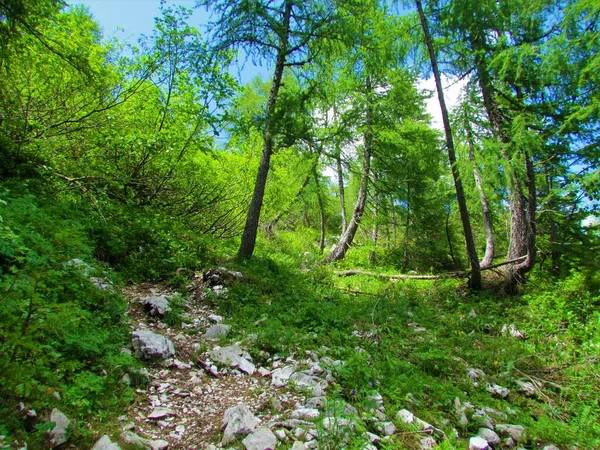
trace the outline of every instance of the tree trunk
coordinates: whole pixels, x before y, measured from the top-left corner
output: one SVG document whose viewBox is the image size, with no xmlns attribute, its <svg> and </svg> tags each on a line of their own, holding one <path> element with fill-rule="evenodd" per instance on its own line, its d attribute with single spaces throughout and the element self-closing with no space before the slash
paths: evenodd
<svg viewBox="0 0 600 450">
<path fill-rule="evenodd" d="M 404 240 L 404 244 L 403 259 L 401 269 L 402 273 L 406 271 L 408 264 L 408 257 L 409 253 L 408 249 L 409 241 L 409 232 L 411 219 L 410 214 L 411 210 L 410 209 L 411 202 L 410 197 L 410 180 L 407 180 L 406 212 L 405 233 Z"/>
<path fill-rule="evenodd" d="M 469 35 L 472 51 L 475 56 L 475 67 L 486 113 L 489 119 L 493 133 L 500 143 L 501 155 L 506 162 L 507 184 L 509 199 L 510 221 L 510 241 L 507 259 L 512 260 L 528 255 L 523 261 L 517 264 L 507 266 L 505 273 L 505 286 L 509 291 L 513 291 L 518 283 L 524 282 L 524 275 L 531 270 L 535 262 L 535 182 L 532 163 L 529 155 L 525 155 L 526 167 L 528 182 L 528 200 L 525 196 L 520 179 L 508 152 L 508 148 L 511 144 L 511 139 L 506 127 L 503 116 L 498 106 L 485 59 L 483 36 Z"/>
<path fill-rule="evenodd" d="M 319 246 L 321 253 L 323 253 L 325 242 L 326 225 L 325 222 L 325 214 L 323 198 L 322 198 L 316 165 L 314 165 L 312 169 L 313 175 L 315 181 L 316 191 L 319 209 L 320 217 L 320 233 Z"/>
<path fill-rule="evenodd" d="M 446 235 L 450 254 L 453 264 L 454 268 L 457 270 L 458 266 L 454 253 L 451 236 L 449 224 L 449 221 L 451 213 L 451 209 L 449 208 L 447 212 L 445 224 Z"/>
<path fill-rule="evenodd" d="M 347 227 L 347 219 L 345 201 L 345 192 L 343 176 L 343 169 L 341 159 L 341 149 L 337 155 L 336 160 L 336 164 L 338 183 L 339 193 L 340 197 L 341 221 L 341 234 L 345 234 L 344 233 Z"/>
<path fill-rule="evenodd" d="M 375 248 L 376 248 L 379 238 L 379 233 L 378 218 L 380 206 L 380 196 L 377 192 L 375 196 L 374 215 L 374 222 L 371 237 L 372 242 Z M 375 264 L 376 254 L 375 250 L 371 250 L 369 254 L 369 264 Z M 374 172 L 374 182 L 377 183 L 378 177 Z"/>
<path fill-rule="evenodd" d="M 490 266 L 493 262 L 495 251 L 495 244 L 493 234 L 493 230 L 492 217 L 487 198 L 484 191 L 480 173 L 475 159 L 473 138 L 469 126 L 466 127 L 469 150 L 469 158 L 473 165 L 473 173 L 477 190 L 479 194 L 483 217 L 484 233 L 486 244 L 485 253 L 483 258 L 480 262 L 480 268 L 485 268 Z"/>
<path fill-rule="evenodd" d="M 237 254 L 238 258 L 246 258 L 251 257 L 254 251 L 256 242 L 260 213 L 262 208 L 268 173 L 270 165 L 270 160 L 273 150 L 273 143 L 272 126 L 276 103 L 279 90 L 288 52 L 288 42 L 292 4 L 292 0 L 287 0 L 285 6 L 283 25 L 283 31 L 280 37 L 279 48 L 272 81 L 271 88 L 266 108 L 266 117 L 265 127 L 263 135 L 263 149 L 256 180 L 252 199 L 248 211 L 245 227 L 243 232 L 240 246 Z"/>
<path fill-rule="evenodd" d="M 471 269 L 471 277 L 469 281 L 470 288 L 477 289 L 481 287 L 481 276 L 479 264 L 468 211 L 462 183 L 457 165 L 453 139 L 448 112 L 446 107 L 440 73 L 438 69 L 437 60 L 427 22 L 422 5 L 421 0 L 415 0 L 417 7 L 432 67 L 443 120 L 448 155 L 455 187 L 457 200 L 466 243 L 467 251 Z"/>
<path fill-rule="evenodd" d="M 353 241 L 366 206 L 369 180 L 371 156 L 372 152 L 372 112 L 370 102 L 370 97 L 372 89 L 370 79 L 367 79 L 367 100 L 366 123 L 366 129 L 364 137 L 363 165 L 358 196 L 353 213 L 352 217 L 349 223 L 337 244 L 324 261 L 327 263 L 343 259 Z"/>
</svg>

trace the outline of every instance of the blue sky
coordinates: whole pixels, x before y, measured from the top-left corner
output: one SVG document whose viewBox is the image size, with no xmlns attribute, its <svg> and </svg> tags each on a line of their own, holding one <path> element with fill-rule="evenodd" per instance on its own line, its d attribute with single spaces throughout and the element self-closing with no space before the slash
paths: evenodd
<svg viewBox="0 0 600 450">
<path fill-rule="evenodd" d="M 73 5 L 80 4 L 87 7 L 95 20 L 102 28 L 105 39 L 110 39 L 114 37 L 120 40 L 135 43 L 142 34 L 151 35 L 154 25 L 154 18 L 160 15 L 160 0 L 70 0 L 69 4 Z M 258 74 L 265 79 L 269 74 L 269 67 L 255 67 L 251 61 L 247 61 L 240 74 L 236 68 L 232 68 L 232 74 L 237 77 L 241 76 L 241 83 L 247 83 Z M 194 11 L 190 24 L 199 28 L 208 23 L 209 15 L 204 8 L 199 8 Z M 166 5 L 182 5 L 192 9 L 195 5 L 195 0 L 178 0 L 176 1 L 167 1 Z"/>
</svg>

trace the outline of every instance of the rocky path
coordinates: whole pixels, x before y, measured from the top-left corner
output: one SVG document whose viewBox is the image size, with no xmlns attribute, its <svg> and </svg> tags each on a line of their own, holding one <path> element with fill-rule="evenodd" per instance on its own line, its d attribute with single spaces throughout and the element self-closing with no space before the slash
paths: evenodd
<svg viewBox="0 0 600 450">
<path fill-rule="evenodd" d="M 116 440 L 130 448 L 151 449 L 197 449 L 244 448 L 248 450 L 272 450 L 276 447 L 301 450 L 317 448 L 331 450 L 351 447 L 366 450 L 376 450 L 387 440 L 396 440 L 399 433 L 412 436 L 411 448 L 432 449 L 448 436 L 439 428 L 420 419 L 407 409 L 387 411 L 382 398 L 377 392 L 367 399 L 360 410 L 327 392 L 335 380 L 336 369 L 345 363 L 314 352 L 286 357 L 261 354 L 262 365 L 256 363 L 248 352 L 253 336 L 249 334 L 237 343 L 230 340 L 231 328 L 204 299 L 207 289 L 212 291 L 208 297 L 218 298 L 227 294 L 226 283 L 239 281 L 241 274 L 223 269 L 214 269 L 204 274 L 201 283 L 191 287 L 192 295 L 183 302 L 185 310 L 181 326 L 171 327 L 167 325 L 175 292 L 156 285 L 131 286 L 123 291 L 129 300 L 128 314 L 132 331 L 132 351 L 147 364 L 141 372 L 125 375 L 122 381 L 136 387 L 137 400 L 120 419 L 120 436 L 103 436 L 91 450 L 119 450 Z M 455 421 L 465 429 L 478 429 L 477 434 L 470 433 L 468 449 L 475 450 L 520 448 L 527 440 L 526 429 L 509 423 L 508 413 L 459 401 L 458 397 L 455 401 Z M 495 384 L 487 384 L 487 390 L 496 398 L 506 398 L 511 391 Z M 470 368 L 465 375 L 476 385 L 487 378 L 483 370 Z M 534 395 L 533 386 L 519 386 L 530 390 L 527 395 Z M 546 446 L 543 450 L 556 450 L 555 446 Z M 415 328 L 415 332 L 427 332 L 424 328 Z M 452 428 L 452 433 L 459 437 L 460 432 Z M 451 421 L 447 419 L 444 425 L 447 430 Z"/>
</svg>

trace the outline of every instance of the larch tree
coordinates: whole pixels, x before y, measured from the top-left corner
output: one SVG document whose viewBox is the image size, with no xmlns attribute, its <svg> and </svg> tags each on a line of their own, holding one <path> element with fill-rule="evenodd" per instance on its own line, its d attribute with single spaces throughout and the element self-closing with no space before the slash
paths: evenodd
<svg viewBox="0 0 600 450">
<path fill-rule="evenodd" d="M 211 24 L 213 42 L 217 49 L 229 48 L 242 50 L 254 58 L 274 62 L 274 66 L 270 90 L 264 113 L 262 153 L 252 197 L 249 207 L 237 257 L 244 258 L 252 256 L 255 248 L 259 222 L 275 140 L 275 118 L 276 107 L 285 69 L 291 67 L 300 67 L 311 61 L 319 49 L 318 41 L 328 36 L 327 29 L 334 20 L 334 7 L 332 3 L 313 0 L 283 0 L 279 1 L 257 0 L 243 0 L 239 2 L 233 2 L 226 0 L 199 0 L 196 5 L 209 7 L 217 16 L 217 20 Z"/>
</svg>

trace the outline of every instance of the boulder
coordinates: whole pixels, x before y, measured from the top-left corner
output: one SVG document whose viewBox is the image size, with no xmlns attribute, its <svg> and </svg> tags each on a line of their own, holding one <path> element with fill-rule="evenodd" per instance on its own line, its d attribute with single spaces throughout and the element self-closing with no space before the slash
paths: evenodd
<svg viewBox="0 0 600 450">
<path fill-rule="evenodd" d="M 132 345 L 136 355 L 144 359 L 166 359 L 175 355 L 175 351 L 174 345 L 171 340 L 162 335 L 153 332 L 148 330 L 137 330 L 132 333 Z"/>
<path fill-rule="evenodd" d="M 203 273 L 203 281 L 208 287 L 212 288 L 216 286 L 222 285 L 229 284 L 234 281 L 238 281 L 242 279 L 242 274 L 239 272 L 231 271 L 223 267 L 208 270 Z"/>
<path fill-rule="evenodd" d="M 241 404 L 230 408 L 226 411 L 222 420 L 221 427 L 224 431 L 224 435 L 221 443 L 225 446 L 239 437 L 248 435 L 250 433 L 257 427 L 260 421 L 254 415 L 250 410 L 248 406 L 244 404 Z"/>
<path fill-rule="evenodd" d="M 273 432 L 269 428 L 265 426 L 261 426 L 248 435 L 242 442 L 246 449 L 247 450 L 274 450 L 277 444 L 277 439 Z"/>
<path fill-rule="evenodd" d="M 517 390 L 517 392 L 521 393 L 526 396 L 532 398 L 536 396 L 536 389 L 533 383 L 526 381 L 520 380 L 516 380 Z"/>
<path fill-rule="evenodd" d="M 146 308 L 149 312 L 151 316 L 163 317 L 167 314 L 171 312 L 168 300 L 165 296 L 152 296 L 150 297 L 141 298 L 141 302 Z"/>
<path fill-rule="evenodd" d="M 53 429 L 48 432 L 49 438 L 49 443 L 52 449 L 66 442 L 67 440 L 67 430 L 70 424 L 70 420 L 66 416 L 66 415 L 56 408 L 51 410 L 50 418 L 50 422 L 54 423 Z"/>
<path fill-rule="evenodd" d="M 112 442 L 109 436 L 108 435 L 104 435 L 101 439 L 97 441 L 91 450 L 121 450 L 121 447 L 117 444 Z"/>
<path fill-rule="evenodd" d="M 295 419 L 308 420 L 313 420 L 319 417 L 320 413 L 318 409 L 312 408 L 298 408 L 291 413 L 291 418 Z"/>
</svg>

